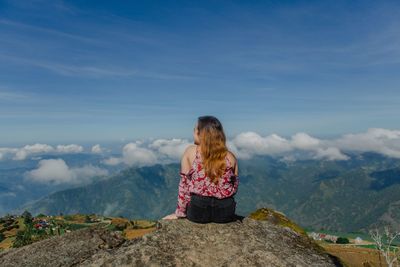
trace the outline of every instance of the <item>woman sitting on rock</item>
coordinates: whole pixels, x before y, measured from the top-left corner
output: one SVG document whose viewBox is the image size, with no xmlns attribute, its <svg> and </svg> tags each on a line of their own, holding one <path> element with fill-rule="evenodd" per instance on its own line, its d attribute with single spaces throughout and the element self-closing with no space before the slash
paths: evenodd
<svg viewBox="0 0 400 267">
<path fill-rule="evenodd" d="M 178 199 L 175 213 L 164 217 L 163 219 L 169 219 L 186 218 L 191 221 L 199 223 L 206 223 L 210 222 L 223 223 L 233 221 L 237 218 L 235 214 L 236 202 L 233 196 L 237 193 L 239 181 L 237 160 L 233 153 L 229 151 L 226 146 L 226 137 L 222 126 L 219 120 L 213 116 L 200 116 L 193 131 L 194 144 L 187 147 L 182 157 L 181 162 L 180 181 L 178 191 Z"/>
</svg>

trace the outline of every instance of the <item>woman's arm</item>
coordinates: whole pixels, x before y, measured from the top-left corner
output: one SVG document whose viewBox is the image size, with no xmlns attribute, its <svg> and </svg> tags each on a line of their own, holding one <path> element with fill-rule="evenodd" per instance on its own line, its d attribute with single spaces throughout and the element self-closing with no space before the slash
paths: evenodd
<svg viewBox="0 0 400 267">
<path fill-rule="evenodd" d="M 238 175 L 238 163 L 236 157 L 233 158 L 235 158 L 235 162 L 234 173 L 237 177 Z"/>
<path fill-rule="evenodd" d="M 232 155 L 234 159 L 234 173 L 236 177 L 235 178 L 234 187 L 234 191 L 237 192 L 239 183 L 238 167 L 238 163 L 237 159 L 233 153 L 232 154 Z"/>
<path fill-rule="evenodd" d="M 178 217 L 186 217 L 186 209 L 187 205 L 190 200 L 189 183 L 189 177 L 191 174 L 192 169 L 190 165 L 190 161 L 188 156 L 189 152 L 192 147 L 188 146 L 183 154 L 181 161 L 180 180 L 178 190 L 178 195 L 177 206 L 175 211 L 175 215 Z"/>
</svg>

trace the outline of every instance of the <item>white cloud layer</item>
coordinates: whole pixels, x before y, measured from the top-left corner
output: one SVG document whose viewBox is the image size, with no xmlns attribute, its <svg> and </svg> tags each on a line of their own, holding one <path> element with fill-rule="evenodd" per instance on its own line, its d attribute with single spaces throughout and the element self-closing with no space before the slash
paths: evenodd
<svg viewBox="0 0 400 267">
<path fill-rule="evenodd" d="M 295 160 L 305 156 L 315 159 L 330 160 L 346 160 L 350 159 L 346 152 L 375 152 L 389 157 L 400 158 L 400 130 L 394 130 L 379 128 L 369 128 L 366 132 L 345 134 L 335 139 L 321 139 L 311 136 L 304 132 L 299 132 L 293 135 L 289 139 L 274 133 L 266 136 L 262 136 L 257 133 L 249 131 L 240 133 L 231 140 L 227 140 L 227 146 L 238 158 L 247 159 L 257 155 L 271 155 L 280 156 L 285 159 L 290 160 Z M 184 151 L 192 142 L 186 139 L 172 138 L 173 139 L 139 140 L 129 143 L 123 146 L 121 156 L 110 157 L 103 160 L 103 164 L 112 165 L 125 164 L 131 166 L 149 166 L 158 163 L 167 163 L 173 161 L 179 161 Z M 0 148 L 0 160 L 6 158 L 10 155 L 14 155 L 13 159 L 18 160 L 22 160 L 33 154 L 50 152 L 69 153 L 79 153 L 83 151 L 83 147 L 75 144 L 67 145 L 59 145 L 55 148 L 45 144 L 36 144 L 32 145 L 27 145 L 21 148 Z M 91 153 L 104 153 L 106 149 L 102 148 L 100 144 L 96 144 L 91 149 Z"/>
<path fill-rule="evenodd" d="M 18 150 L 19 149 L 13 148 L 1 148 L 0 146 L 0 160 L 4 159 L 10 154 L 15 154 Z"/>
<path fill-rule="evenodd" d="M 122 157 L 112 157 L 105 160 L 103 162 L 108 165 L 116 165 L 121 163 L 125 163 L 126 165 L 133 166 L 148 166 L 156 164 L 158 160 L 155 152 L 148 148 L 141 147 L 142 141 L 138 141 L 134 143 L 129 143 L 124 146 L 122 152 Z"/>
<path fill-rule="evenodd" d="M 91 152 L 95 154 L 99 154 L 103 153 L 103 148 L 99 145 L 101 144 L 97 144 L 93 146 L 92 145 Z"/>
<path fill-rule="evenodd" d="M 122 163 L 126 164 L 130 166 L 149 166 L 153 165 L 157 163 L 163 163 L 180 160 L 181 157 L 184 151 L 190 143 L 187 139 L 180 139 L 175 138 L 171 139 L 159 139 L 155 140 L 148 144 L 140 140 L 125 145 L 122 150 L 122 157 L 110 157 L 102 162 L 108 165 L 117 165 Z"/>
<path fill-rule="evenodd" d="M 158 139 L 152 142 L 149 146 L 149 148 L 156 150 L 159 154 L 164 155 L 170 158 L 175 159 L 180 159 L 187 146 L 191 144 L 188 140 L 184 139 L 180 139 L 174 138 L 170 140 L 166 139 Z"/>
<path fill-rule="evenodd" d="M 328 139 L 327 143 L 329 143 L 333 146 L 343 150 L 350 150 L 354 151 L 365 152 L 370 151 L 379 153 L 389 157 L 400 158 L 400 130 L 394 130 L 379 128 L 369 128 L 366 132 L 362 133 L 352 134 L 346 134 L 339 138 L 335 140 L 329 141 Z"/>
<path fill-rule="evenodd" d="M 400 158 L 400 130 L 394 130 L 379 128 L 370 128 L 365 132 L 353 134 L 345 134 L 336 139 L 328 139 L 324 140 L 313 137 L 303 132 L 297 133 L 289 139 L 282 138 L 274 134 L 262 137 L 256 133 L 252 132 L 241 133 L 232 140 L 232 145 L 237 153 L 239 158 L 249 158 L 254 155 L 272 155 L 295 150 L 300 150 L 313 153 L 313 158 L 317 159 L 336 160 L 346 160 L 350 158 L 344 152 L 375 152 L 389 157 Z"/>
<path fill-rule="evenodd" d="M 56 153 L 82 153 L 85 149 L 81 146 L 76 144 L 62 145 L 57 145 L 56 147 L 46 144 L 37 143 L 32 145 L 26 145 L 20 148 L 12 148 L 6 147 L 0 148 L 0 160 L 11 157 L 14 160 L 24 160 L 33 155 L 37 154 Z"/>
<path fill-rule="evenodd" d="M 254 132 L 245 132 L 236 136 L 232 141 L 231 146 L 235 147 L 239 158 L 250 158 L 254 155 L 258 155 L 277 154 L 289 151 L 292 149 L 290 142 L 284 138 L 280 137 L 279 135 L 273 134 L 263 137 L 258 134 Z"/>
<path fill-rule="evenodd" d="M 108 175 L 108 171 L 104 169 L 90 165 L 86 165 L 82 167 L 77 167 L 73 168 L 69 167 L 63 159 L 48 159 L 44 160 L 40 160 L 37 169 L 30 171 L 25 173 L 25 178 L 35 182 L 48 183 L 61 184 L 65 183 L 72 184 L 80 184 L 91 180 L 92 177 L 97 176 L 101 176 Z"/>
<path fill-rule="evenodd" d="M 73 144 L 69 144 L 71 145 L 57 145 L 56 150 L 56 152 L 65 153 L 79 153 L 83 152 L 83 147 L 79 145 Z"/>
<path fill-rule="evenodd" d="M 240 133 L 231 140 L 227 140 L 228 149 L 234 153 L 239 159 L 249 159 L 254 156 L 259 155 L 265 155 L 280 156 L 285 160 L 295 160 L 305 156 L 313 159 L 324 160 L 347 160 L 351 158 L 345 152 L 375 152 L 390 157 L 400 158 L 400 131 L 380 128 L 369 128 L 366 132 L 353 134 L 345 134 L 338 138 L 334 139 L 320 139 L 303 132 L 299 132 L 293 135 L 289 138 L 285 138 L 274 133 L 266 136 L 262 136 L 257 133 L 251 131 Z M 167 158 L 175 160 L 180 159 L 186 147 L 191 144 L 187 139 L 158 139 L 153 141 L 146 146 L 144 142 L 129 143 L 123 148 L 122 157 L 113 157 L 105 160 L 104 163 L 111 165 L 115 165 L 123 163 L 130 165 L 151 165 L 156 162 L 160 163 Z"/>
<path fill-rule="evenodd" d="M 238 158 L 248 159 L 256 155 L 279 155 L 283 157 L 287 157 L 287 154 L 296 150 L 304 151 L 312 154 L 312 158 L 316 159 L 335 160 L 346 160 L 350 158 L 341 152 L 337 147 L 328 146 L 325 141 L 311 136 L 303 132 L 295 133 L 289 140 L 276 134 L 273 134 L 263 137 L 254 132 L 245 132 L 236 136 L 229 145 Z"/>
<path fill-rule="evenodd" d="M 37 143 L 38 144 L 31 145 L 27 145 L 17 150 L 17 151 L 15 154 L 13 159 L 18 160 L 22 160 L 26 159 L 29 155 L 33 154 L 42 153 L 48 153 L 54 151 L 54 148 L 51 146 L 50 145 Z"/>
</svg>

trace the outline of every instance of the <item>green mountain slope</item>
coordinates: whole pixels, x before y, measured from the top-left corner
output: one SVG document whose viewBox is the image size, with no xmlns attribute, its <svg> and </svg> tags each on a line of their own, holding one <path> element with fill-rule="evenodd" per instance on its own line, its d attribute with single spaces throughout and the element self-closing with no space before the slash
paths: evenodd
<svg viewBox="0 0 400 267">
<path fill-rule="evenodd" d="M 239 174 L 240 182 L 239 190 L 236 196 L 238 214 L 246 216 L 254 209 L 266 206 L 280 211 L 303 227 L 347 232 L 356 231 L 365 231 L 376 224 L 390 223 L 396 227 L 400 227 L 400 176 L 400 160 L 386 158 L 376 154 L 366 153 L 362 155 L 352 155 L 352 159 L 347 161 L 329 161 L 309 160 L 286 162 L 266 156 L 241 161 Z M 164 165 L 159 164 L 149 167 L 129 168 L 105 180 L 81 187 L 57 192 L 22 207 L 18 212 L 28 209 L 31 213 L 57 214 L 90 213 L 137 218 L 157 219 L 174 211 L 176 205 L 177 191 L 179 179 L 179 163 Z"/>
</svg>

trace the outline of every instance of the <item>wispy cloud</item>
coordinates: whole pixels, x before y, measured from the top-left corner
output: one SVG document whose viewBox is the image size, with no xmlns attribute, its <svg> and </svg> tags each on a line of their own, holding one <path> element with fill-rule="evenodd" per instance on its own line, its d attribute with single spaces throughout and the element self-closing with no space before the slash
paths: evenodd
<svg viewBox="0 0 400 267">
<path fill-rule="evenodd" d="M 0 19 L 0 24 L 4 26 L 12 27 L 17 31 L 22 29 L 31 31 L 44 33 L 58 37 L 64 38 L 71 39 L 82 42 L 98 45 L 103 45 L 110 42 L 103 39 L 100 39 L 90 38 L 86 36 L 64 32 L 62 31 L 49 28 L 41 27 L 12 20 L 6 19 Z"/>
<path fill-rule="evenodd" d="M 172 137 L 178 135 L 182 125 L 198 114 L 208 112 L 225 118 L 236 134 L 246 128 L 261 131 L 265 124 L 270 131 L 292 133 L 301 131 L 319 133 L 342 132 L 395 125 L 400 109 L 398 86 L 400 34 L 399 4 L 395 2 L 312 2 L 275 3 L 221 2 L 211 4 L 206 1 L 196 4 L 159 1 L 157 10 L 146 4 L 126 1 L 119 4 L 110 2 L 94 3 L 37 0 L 33 1 L 8 1 L 0 19 L 0 69 L 4 90 L 0 89 L 0 118 L 2 122 L 0 139 L 34 143 L 52 136 L 74 136 L 74 140 L 90 140 L 94 131 L 103 140 L 130 134 L 140 137 L 168 131 Z M 29 92 L 35 92 L 35 102 L 28 96 Z M 29 129 L 29 135 L 22 129 Z M 99 131 L 103 127 L 108 130 Z"/>
<path fill-rule="evenodd" d="M 23 92 L 14 92 L 6 90 L 5 90 L 0 87 L 0 101 L 10 101 L 17 100 L 15 101 L 22 100 L 26 100 L 30 98 L 32 96 L 28 94 Z"/>
<path fill-rule="evenodd" d="M 187 80 L 196 79 L 196 77 L 194 76 L 182 74 L 183 75 L 178 74 L 158 73 L 135 69 L 128 68 L 124 68 L 113 66 L 101 66 L 79 65 L 72 65 L 57 63 L 41 60 L 31 58 L 31 59 L 14 56 L 10 56 L 0 55 L 0 57 L 7 61 L 23 65 L 29 65 L 43 68 L 44 69 L 49 70 L 55 73 L 67 76 L 89 77 L 98 78 L 104 78 L 104 76 L 125 77 L 138 77 L 154 79 L 169 80 Z"/>
<path fill-rule="evenodd" d="M 46 10 L 51 10 L 55 12 L 62 13 L 66 13 L 75 14 L 80 10 L 75 7 L 66 3 L 66 1 L 62 0 L 41 0 L 21 1 L 5 0 L 6 4 L 8 5 L 16 8 L 21 10 L 36 11 L 42 10 L 46 7 Z"/>
</svg>

